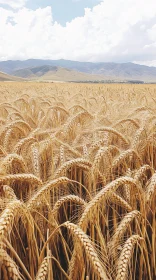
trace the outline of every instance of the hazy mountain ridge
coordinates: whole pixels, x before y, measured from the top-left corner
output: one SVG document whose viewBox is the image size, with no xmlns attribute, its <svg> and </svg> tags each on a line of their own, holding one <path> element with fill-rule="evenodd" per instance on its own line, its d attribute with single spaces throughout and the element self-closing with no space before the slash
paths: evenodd
<svg viewBox="0 0 156 280">
<path fill-rule="evenodd" d="M 56 72 L 58 68 L 59 67 L 54 66 L 44 65 L 42 66 L 33 67 L 29 68 L 25 68 L 13 71 L 12 74 L 15 76 L 23 77 L 24 78 L 28 78 L 32 77 L 32 78 L 44 76 L 43 75 L 50 71 Z"/>
<path fill-rule="evenodd" d="M 91 81 L 100 80 L 104 77 L 101 77 L 101 75 L 94 75 L 82 72 L 77 71 L 70 69 L 60 67 L 45 65 L 43 66 L 39 66 L 30 68 L 26 68 L 14 71 L 13 74 L 14 76 L 19 77 L 26 78 L 29 80 L 52 81 Z"/>
<path fill-rule="evenodd" d="M 25 80 L 19 77 L 15 77 L 7 74 L 3 72 L 0 72 L 0 81 L 23 81 Z"/>
<path fill-rule="evenodd" d="M 114 63 L 112 62 L 108 63 L 101 62 L 97 63 L 87 62 L 82 62 L 66 60 L 60 59 L 62 60 L 48 60 L 32 59 L 22 61 L 19 60 L 15 61 L 0 61 L 0 71 L 2 71 L 12 75 L 30 79 L 35 79 L 43 77 L 43 81 L 48 75 L 48 79 L 54 79 L 55 77 L 54 73 L 57 74 L 62 71 L 62 76 L 64 74 L 62 69 L 65 69 L 64 72 L 71 71 L 69 77 L 65 74 L 66 78 L 65 80 L 73 81 L 74 80 L 76 81 L 81 79 L 83 80 L 87 79 L 88 80 L 118 80 L 116 81 L 125 80 L 138 80 L 146 82 L 156 82 L 156 67 L 152 67 L 130 63 Z M 64 76 L 58 78 L 64 81 Z"/>
</svg>

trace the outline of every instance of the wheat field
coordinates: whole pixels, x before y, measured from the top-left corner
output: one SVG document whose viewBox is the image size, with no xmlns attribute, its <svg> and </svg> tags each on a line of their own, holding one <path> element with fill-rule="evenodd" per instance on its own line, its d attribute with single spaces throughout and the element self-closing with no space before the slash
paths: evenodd
<svg viewBox="0 0 156 280">
<path fill-rule="evenodd" d="M 39 280 L 156 280 L 156 140 L 156 85 L 96 84 L 40 83 L 0 83 L 0 222 L 0 276 L 2 280 L 15 280 L 20 279 Z"/>
</svg>

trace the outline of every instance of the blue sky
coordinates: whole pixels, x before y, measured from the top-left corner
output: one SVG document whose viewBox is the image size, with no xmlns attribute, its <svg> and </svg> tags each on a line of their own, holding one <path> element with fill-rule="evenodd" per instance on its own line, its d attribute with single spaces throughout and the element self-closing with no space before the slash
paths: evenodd
<svg viewBox="0 0 156 280">
<path fill-rule="evenodd" d="M 50 0 L 29 0 L 28 2 L 27 0 L 26 7 L 27 7 L 34 10 L 40 7 L 45 8 L 43 7 L 51 6 L 54 20 L 55 20 L 61 24 L 64 25 L 68 22 L 77 17 L 84 16 L 84 8 L 92 8 L 100 2 L 101 1 L 95 0 Z"/>
<path fill-rule="evenodd" d="M 106 62 L 134 62 L 152 66 L 156 66 L 156 0 L 60 0 L 0 0 L 0 60 L 17 59 L 25 60 L 29 58 L 52 59 L 65 59 L 81 61 Z"/>
</svg>

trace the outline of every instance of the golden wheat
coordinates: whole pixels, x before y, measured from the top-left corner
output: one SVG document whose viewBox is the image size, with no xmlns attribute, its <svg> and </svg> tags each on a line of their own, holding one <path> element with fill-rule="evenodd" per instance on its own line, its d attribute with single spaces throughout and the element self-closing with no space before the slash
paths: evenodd
<svg viewBox="0 0 156 280">
<path fill-rule="evenodd" d="M 0 83 L 0 89 L 2 93 L 0 97 L 0 170 L 0 273 L 1 279 L 8 280 L 16 279 L 73 280 L 156 280 L 156 210 L 155 206 L 156 198 L 156 108 L 153 97 L 156 93 L 155 85 L 113 84 L 31 83 L 6 83 Z"/>
</svg>

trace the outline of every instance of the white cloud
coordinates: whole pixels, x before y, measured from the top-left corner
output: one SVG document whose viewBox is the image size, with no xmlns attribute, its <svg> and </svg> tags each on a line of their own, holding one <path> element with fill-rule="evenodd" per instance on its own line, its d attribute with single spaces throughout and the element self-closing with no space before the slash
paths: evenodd
<svg viewBox="0 0 156 280">
<path fill-rule="evenodd" d="M 53 20 L 51 7 L 41 8 L 35 11 L 24 8 L 18 10 L 12 11 L 0 8 L 0 60 L 12 59 L 43 58 L 60 59 L 58 58 L 71 59 L 85 61 L 132 61 L 152 63 L 156 58 L 156 0 L 117 0 L 104 0 L 92 9 L 85 9 L 85 13 L 84 17 L 78 17 L 67 23 L 65 28 Z"/>
<path fill-rule="evenodd" d="M 8 5 L 9 6 L 14 9 L 24 7 L 26 2 L 28 1 L 26 0 L 0 0 L 0 4 Z"/>
<path fill-rule="evenodd" d="M 144 65 L 152 67 L 156 67 L 156 60 L 151 60 L 153 61 L 133 61 L 133 63 L 137 64 Z"/>
</svg>

